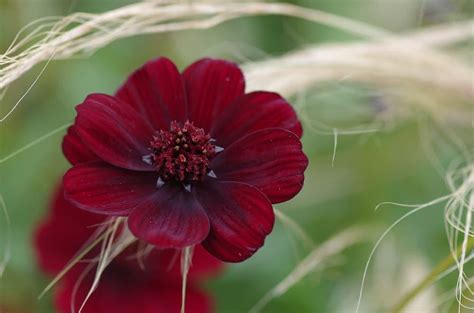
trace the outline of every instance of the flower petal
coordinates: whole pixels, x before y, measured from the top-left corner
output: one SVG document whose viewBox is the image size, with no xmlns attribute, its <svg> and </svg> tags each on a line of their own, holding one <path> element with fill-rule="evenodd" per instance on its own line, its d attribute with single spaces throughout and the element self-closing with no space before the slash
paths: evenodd
<svg viewBox="0 0 474 313">
<path fill-rule="evenodd" d="M 131 231 L 136 237 L 161 248 L 182 248 L 188 246 L 195 245 L 203 241 L 207 236 L 209 232 L 209 220 L 205 212 L 192 193 L 185 191 L 183 187 L 173 185 L 169 183 L 159 189 L 159 191 L 146 201 L 134 209 L 128 218 L 128 225 Z"/>
<path fill-rule="evenodd" d="M 138 112 L 153 125 L 155 129 L 169 129 L 171 121 L 176 120 L 184 123 L 186 116 L 186 109 L 184 85 L 181 75 L 173 62 L 166 58 L 161 57 L 148 62 L 129 77 L 122 87 L 117 91 L 116 96 L 134 107 L 137 112 Z"/>
<path fill-rule="evenodd" d="M 183 76 L 185 84 L 189 114 L 188 117 L 197 126 L 209 131 L 217 116 L 231 103 L 238 97 L 244 94 L 245 86 L 245 82 L 243 74 L 236 64 L 222 60 L 215 60 L 206 58 L 198 61 L 192 64 L 184 71 Z"/>
<path fill-rule="evenodd" d="M 88 147 L 84 145 L 81 139 L 77 133 L 74 125 L 68 128 L 67 133 L 63 138 L 62 147 L 63 152 L 67 160 L 73 165 L 80 163 L 85 163 L 87 162 L 100 160 Z"/>
<path fill-rule="evenodd" d="M 235 181 L 247 183 L 257 188 L 261 191 L 274 203 L 284 202 L 295 196 L 302 189 L 304 178 L 304 171 L 308 164 L 308 160 L 302 150 L 302 146 L 298 137 L 290 131 L 277 128 L 271 128 L 258 131 L 244 137 L 235 142 L 215 157 L 212 161 L 211 168 L 216 173 L 218 180 L 231 181 Z"/>
<path fill-rule="evenodd" d="M 156 173 L 139 172 L 121 169 L 102 162 L 83 163 L 76 165 L 65 174 L 64 179 L 65 198 L 80 208 L 89 211 L 101 214 L 119 216 L 128 214 L 131 210 L 151 196 L 156 190 L 156 181 L 157 177 Z"/>
<path fill-rule="evenodd" d="M 119 99 L 114 97 L 102 94 L 94 94 L 88 96 L 85 101 L 76 108 L 78 113 L 75 124 L 75 129 L 85 145 L 103 160 L 111 164 L 127 169 L 147 171 L 155 171 L 153 166 L 143 161 L 142 157 L 150 153 L 148 149 L 154 133 L 153 129 L 146 120 L 131 107 Z"/>
<path fill-rule="evenodd" d="M 181 292 L 180 279 L 172 282 L 159 280 L 152 281 L 138 277 L 130 277 L 126 278 L 122 277 L 127 272 L 107 273 L 109 271 L 108 267 L 105 271 L 105 276 L 109 275 L 109 278 L 102 278 L 97 288 L 85 304 L 82 313 L 102 313 L 106 312 L 121 313 L 162 313 L 179 312 L 181 305 Z M 55 293 L 55 306 L 59 313 L 63 313 L 78 312 L 86 297 L 93 282 L 95 270 L 93 269 L 81 282 L 79 274 L 62 281 Z M 189 286 L 186 292 L 186 313 L 207 313 L 212 312 L 213 303 L 210 297 L 193 286 Z"/>
<path fill-rule="evenodd" d="M 252 256 L 259 248 L 263 246 L 265 238 L 272 230 L 274 223 L 274 214 L 272 206 L 270 202 L 265 195 L 255 188 L 246 184 L 234 182 L 208 181 L 199 186 L 196 192 L 198 199 L 208 214 L 211 224 L 211 229 L 208 238 L 203 242 L 203 246 L 212 254 L 223 261 L 232 262 L 240 262 Z"/>
<path fill-rule="evenodd" d="M 60 272 L 81 248 L 97 229 L 94 226 L 104 222 L 105 217 L 102 215 L 93 214 L 77 208 L 69 202 L 64 199 L 64 192 L 63 188 L 59 188 L 55 194 L 51 209 L 48 218 L 43 221 L 36 230 L 34 238 L 36 254 L 40 267 L 47 273 L 54 275 Z"/>
<path fill-rule="evenodd" d="M 237 99 L 230 105 L 219 115 L 210 132 L 212 138 L 216 139 L 219 146 L 225 147 L 242 137 L 255 131 L 267 128 L 281 128 L 286 129 L 294 133 L 300 138 L 302 134 L 302 127 L 292 106 L 286 100 L 276 93 L 258 91 L 247 94 Z"/>
</svg>

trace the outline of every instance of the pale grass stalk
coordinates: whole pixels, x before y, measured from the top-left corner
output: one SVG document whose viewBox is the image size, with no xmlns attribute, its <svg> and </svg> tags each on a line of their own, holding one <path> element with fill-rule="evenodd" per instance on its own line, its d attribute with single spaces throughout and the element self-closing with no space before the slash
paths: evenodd
<svg viewBox="0 0 474 313">
<path fill-rule="evenodd" d="M 402 312 L 404 308 L 436 280 L 443 276 L 446 270 L 449 274 L 451 264 L 455 264 L 458 271 L 458 281 L 456 287 L 456 298 L 458 302 L 458 309 L 459 313 L 463 307 L 470 310 L 473 308 L 463 305 L 462 300 L 469 297 L 464 296 L 464 292 L 468 291 L 471 295 L 474 294 L 468 283 L 470 279 L 466 279 L 464 269 L 465 264 L 473 259 L 470 254 L 474 245 L 472 230 L 472 216 L 474 193 L 474 163 L 471 163 L 466 166 L 459 169 L 454 166 L 458 164 L 453 163 L 453 169 L 447 173 L 446 181 L 451 193 L 445 196 L 436 199 L 424 204 L 416 205 L 410 205 L 388 202 L 383 203 L 377 206 L 376 209 L 385 204 L 391 204 L 403 207 L 414 208 L 405 214 L 395 222 L 384 232 L 375 245 L 366 264 L 362 280 L 358 303 L 356 309 L 356 313 L 359 311 L 361 301 L 368 268 L 373 255 L 381 242 L 392 229 L 407 217 L 423 209 L 443 202 L 447 203 L 445 207 L 445 221 L 450 247 L 451 255 L 443 260 L 431 273 L 397 303 L 392 312 L 397 313 Z M 464 236 L 459 249 L 458 247 L 458 233 L 462 233 Z M 467 214 L 464 209 L 467 205 Z"/>
<path fill-rule="evenodd" d="M 429 287 L 436 281 L 447 275 L 457 269 L 459 268 L 456 264 L 454 267 L 451 265 L 456 263 L 456 259 L 460 256 L 453 257 L 452 255 L 447 255 L 449 256 L 445 258 L 427 275 L 412 289 L 402 297 L 400 301 L 394 306 L 390 313 L 402 313 L 410 303 L 411 303 L 424 291 Z M 474 240 L 469 241 L 469 247 L 471 250 L 474 245 Z M 468 259 L 464 261 L 469 261 L 472 257 L 471 255 Z M 451 294 L 449 298 L 452 298 L 452 294 Z M 456 295 L 458 292 L 456 289 Z"/>
<path fill-rule="evenodd" d="M 0 59 L 0 91 L 35 65 L 43 61 L 67 58 L 82 53 L 90 53 L 120 38 L 147 33 L 167 32 L 188 29 L 210 28 L 227 20 L 249 15 L 278 14 L 303 18 L 371 38 L 377 38 L 377 41 L 316 46 L 265 61 L 244 66 L 248 82 L 249 90 L 270 89 L 289 96 L 302 91 L 317 83 L 324 81 L 341 80 L 368 82 L 377 85 L 395 85 L 401 88 L 416 86 L 424 93 L 426 87 L 447 92 L 471 100 L 474 95 L 471 79 L 472 70 L 454 58 L 434 50 L 432 47 L 447 45 L 471 37 L 474 21 L 468 21 L 444 25 L 410 34 L 394 35 L 366 24 L 312 9 L 286 4 L 253 2 L 243 3 L 226 2 L 220 3 L 195 3 L 189 4 L 151 1 L 144 3 L 138 3 L 100 14 L 75 13 L 62 19 L 54 25 L 51 32 L 45 32 L 45 38 L 36 43 L 32 43 L 28 40 L 21 40 L 16 45 L 12 45 Z M 4 121 L 14 110 L 39 78 L 39 75 L 20 99 L 6 115 L 0 118 L 0 122 Z"/>
<path fill-rule="evenodd" d="M 100 278 L 107 266 L 111 261 L 111 254 L 112 246 L 115 240 L 115 236 L 121 224 L 123 219 L 117 217 L 112 224 L 110 234 L 103 241 L 102 249 L 101 249 L 95 277 L 93 282 L 78 312 L 81 313 L 85 305 L 92 294 L 96 289 L 98 285 Z"/>
<path fill-rule="evenodd" d="M 461 249 L 461 256 L 459 262 L 459 268 L 458 283 L 459 287 L 457 291 L 457 297 L 459 302 L 458 311 L 460 313 L 461 311 L 462 304 L 463 286 L 465 281 L 465 277 L 464 268 L 466 258 L 468 241 L 470 236 L 471 227 L 472 219 L 472 212 L 474 209 L 474 191 L 472 191 L 470 195 L 469 206 L 467 209 L 466 217 L 466 221 L 463 233 L 464 235 L 463 241 Z M 465 284 L 471 295 L 473 291 L 469 289 L 469 285 L 467 283 Z"/>
<path fill-rule="evenodd" d="M 97 263 L 97 268 L 92 286 L 90 288 L 87 296 L 84 300 L 79 311 L 79 313 L 81 312 L 87 301 L 92 294 L 96 289 L 100 281 L 101 277 L 103 273 L 113 260 L 132 244 L 137 241 L 136 237 L 132 235 L 127 226 L 126 222 L 126 218 L 118 217 L 120 218 L 114 218 L 112 224 L 110 228 L 112 229 L 111 234 L 108 240 L 106 239 L 103 241 L 108 243 L 101 252 L 99 259 Z M 120 230 L 120 235 L 115 238 L 115 234 Z"/>
<path fill-rule="evenodd" d="M 447 291 L 441 295 L 439 301 L 437 302 L 437 306 L 441 306 L 446 305 L 447 302 L 450 307 L 455 302 L 457 302 L 455 297 L 452 295 L 457 293 L 457 287 L 455 288 Z M 467 281 L 466 286 L 463 286 L 463 288 L 462 292 L 466 291 L 469 288 L 474 288 L 474 276 Z M 449 312 L 448 308 L 443 312 Z M 473 300 L 470 302 L 474 302 L 474 298 Z"/>
<path fill-rule="evenodd" d="M 294 268 L 286 277 L 259 300 L 249 312 L 250 313 L 258 313 L 272 300 L 283 295 L 292 287 L 309 274 L 314 271 L 331 257 L 339 254 L 347 248 L 368 238 L 368 231 L 364 230 L 360 227 L 353 227 L 345 230 L 337 234 L 317 247 Z"/>
<path fill-rule="evenodd" d="M 194 246 L 189 246 L 191 247 L 185 247 L 182 251 L 181 262 L 182 282 L 181 303 L 181 308 L 180 312 L 185 313 L 186 301 L 186 297 L 187 283 L 189 271 L 192 265 L 192 258 L 193 254 Z"/>
<path fill-rule="evenodd" d="M 2 158 L 0 158 L 0 164 L 4 163 L 5 162 L 23 152 L 37 145 L 47 139 L 59 133 L 61 133 L 67 128 L 72 125 L 72 123 L 68 123 L 66 124 L 61 126 L 51 131 L 44 135 L 43 135 L 29 143 L 20 148 L 16 150 L 12 153 Z"/>
<path fill-rule="evenodd" d="M 456 262 L 458 270 L 458 279 L 456 287 L 456 299 L 458 303 L 458 313 L 463 307 L 470 310 L 474 308 L 463 305 L 463 299 L 471 300 L 474 292 L 470 287 L 464 269 L 472 249 L 468 247 L 468 243 L 474 236 L 472 219 L 472 215 L 474 208 L 474 162 L 466 166 L 459 169 L 454 165 L 454 169 L 448 172 L 447 179 L 448 186 L 453 192 L 453 197 L 445 209 L 445 224 L 452 256 Z M 461 242 L 460 248 L 457 247 L 460 240 Z M 466 296 L 465 292 L 470 294 Z"/>
<path fill-rule="evenodd" d="M 336 155 L 338 143 L 338 129 L 336 128 L 333 129 L 334 138 L 333 153 L 331 162 L 331 166 L 334 167 Z"/>
<path fill-rule="evenodd" d="M 92 263 L 88 264 L 81 274 L 79 276 L 73 288 L 71 296 L 70 311 L 70 313 L 76 313 L 76 300 L 79 290 L 79 289 L 87 276 L 93 270 L 96 265 L 95 263 L 91 262 Z"/>
<path fill-rule="evenodd" d="M 101 276 L 103 272 L 110 263 L 115 258 L 133 243 L 137 240 L 129 231 L 126 225 L 126 219 L 121 217 L 116 218 L 112 218 L 104 224 L 100 225 L 83 247 L 71 260 L 64 268 L 46 287 L 41 293 L 38 298 L 41 298 L 53 287 L 79 262 L 91 262 L 91 264 L 96 264 L 97 268 L 93 283 L 86 298 L 82 304 L 79 312 L 80 312 L 90 296 L 96 288 Z M 85 258 L 97 245 L 101 245 L 100 253 L 98 257 L 87 261 Z M 116 235 L 120 230 L 120 233 L 117 237 Z"/>
<path fill-rule="evenodd" d="M 61 271 L 43 290 L 38 297 L 40 299 L 60 281 L 65 275 L 93 249 L 98 245 L 104 241 L 110 233 L 110 228 L 102 233 L 96 238 L 95 238 L 89 243 L 72 258 L 69 262 Z"/>
<path fill-rule="evenodd" d="M 424 209 L 450 200 L 453 196 L 451 193 L 433 200 L 426 203 L 413 205 L 409 204 L 404 204 L 389 202 L 402 207 L 409 207 L 414 209 L 404 214 L 388 227 L 377 240 L 369 255 L 368 259 L 365 266 L 361 282 L 358 299 L 356 304 L 355 313 L 359 313 L 365 287 L 365 284 L 368 273 L 368 270 L 373 258 L 375 253 L 382 242 L 389 233 L 398 225 L 404 220 L 410 216 Z M 377 209 L 380 205 L 375 208 Z M 382 204 L 386 204 L 386 202 Z"/>
<path fill-rule="evenodd" d="M 137 251 L 135 256 L 132 257 L 136 259 L 139 266 L 142 270 L 145 270 L 145 259 L 154 248 L 152 245 L 148 244 L 145 242 L 139 241 Z"/>
<path fill-rule="evenodd" d="M 278 209 L 274 209 L 275 215 L 280 222 L 294 233 L 298 238 L 307 248 L 312 249 L 313 249 L 315 245 L 312 239 L 311 238 L 300 225 L 296 222 L 290 217 Z"/>
<path fill-rule="evenodd" d="M 401 89 L 417 87 L 418 91 L 426 93 L 426 86 L 431 91 L 441 90 L 456 96 L 472 100 L 474 96 L 474 90 L 472 86 L 472 68 L 452 57 L 427 47 L 407 45 L 405 40 L 395 38 L 390 40 L 364 43 L 327 44 L 308 48 L 266 61 L 253 63 L 244 67 L 250 90 L 260 90 L 264 85 L 267 89 L 280 91 L 283 95 L 289 96 L 322 82 L 331 81 L 354 81 L 365 82 L 378 86 L 396 86 Z"/>
<path fill-rule="evenodd" d="M 416 43 L 422 46 L 437 47 L 445 47 L 465 40 L 474 36 L 473 32 L 474 26 L 474 21 L 472 18 L 471 20 L 452 22 L 444 24 L 436 25 L 409 33 L 406 39 L 412 43 Z M 404 40 L 402 35 L 400 40 Z"/>
<path fill-rule="evenodd" d="M 1 210 L 5 218 L 5 223 L 6 225 L 4 229 L 5 229 L 4 236 L 5 239 L 3 251 L 3 256 L 1 261 L 0 262 L 0 279 L 1 279 L 4 273 L 11 256 L 11 224 L 6 204 L 3 197 L 1 193 L 0 194 L 0 204 Z"/>
<path fill-rule="evenodd" d="M 265 15 L 273 14 L 290 16 L 305 19 L 338 28 L 348 32 L 371 38 L 379 38 L 389 33 L 372 26 L 346 18 L 325 12 L 293 5 L 281 3 L 248 2 L 196 3 L 181 3 L 177 1 L 164 4 L 158 1 L 150 1 L 133 4 L 100 14 L 75 13 L 62 19 L 53 26 L 52 31 L 44 31 L 46 37 L 28 47 L 29 42 L 38 35 L 38 31 L 34 31 L 34 35 L 20 41 L 15 45 L 11 45 L 5 54 L 0 56 L 0 91 L 37 64 L 48 59 L 61 59 L 68 58 L 82 52 L 90 53 L 118 39 L 141 34 L 168 32 L 189 29 L 204 29 L 212 27 L 229 20 L 244 16 Z M 20 49 L 26 45 L 25 51 Z"/>
</svg>

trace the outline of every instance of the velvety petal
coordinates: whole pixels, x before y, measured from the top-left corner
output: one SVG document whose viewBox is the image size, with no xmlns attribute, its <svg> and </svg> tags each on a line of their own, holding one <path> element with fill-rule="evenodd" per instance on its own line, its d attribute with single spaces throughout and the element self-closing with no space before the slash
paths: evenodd
<svg viewBox="0 0 474 313">
<path fill-rule="evenodd" d="M 245 82 L 242 72 L 236 64 L 222 60 L 215 60 L 206 58 L 198 61 L 192 64 L 184 71 L 183 76 L 185 84 L 189 114 L 188 117 L 197 126 L 209 131 L 217 116 L 231 103 L 238 97 L 244 94 L 245 88 Z"/>
<path fill-rule="evenodd" d="M 181 302 L 181 292 L 180 281 L 172 282 L 156 280 L 155 281 L 145 280 L 135 277 L 130 277 L 124 280 L 124 277 L 119 276 L 124 273 L 109 273 L 113 278 L 101 280 L 98 286 L 83 308 L 82 313 L 104 313 L 108 312 L 119 313 L 165 313 L 180 312 Z M 78 312 L 88 292 L 93 280 L 93 272 L 82 281 L 75 293 L 76 286 L 79 278 L 73 279 L 70 278 L 62 282 L 55 294 L 55 306 L 59 313 L 71 313 L 71 308 L 75 308 L 74 312 Z M 213 305 L 212 299 L 192 286 L 187 289 L 186 298 L 186 313 L 211 313 Z"/>
<path fill-rule="evenodd" d="M 63 138 L 62 147 L 63 152 L 67 160 L 73 165 L 80 163 L 83 163 L 100 160 L 86 145 L 84 145 L 81 139 L 77 133 L 74 125 L 68 128 L 67 133 Z"/>
<path fill-rule="evenodd" d="M 199 186 L 196 191 L 199 201 L 207 212 L 211 225 L 211 229 L 208 238 L 203 242 L 203 246 L 212 254 L 223 261 L 232 262 L 240 262 L 252 256 L 259 248 L 263 246 L 265 238 L 272 230 L 274 223 L 274 214 L 272 206 L 270 202 L 265 195 L 255 188 L 246 184 L 234 182 L 224 182 L 215 180 L 206 182 Z"/>
<path fill-rule="evenodd" d="M 59 273 L 93 235 L 99 225 L 105 222 L 106 216 L 89 212 L 78 208 L 64 198 L 64 191 L 61 186 L 55 193 L 47 218 L 40 223 L 35 232 L 34 237 L 35 250 L 40 268 L 44 271 L 52 275 Z M 179 282 L 181 278 L 180 255 L 182 251 L 173 249 L 153 249 L 148 255 L 144 255 L 142 261 L 145 267 L 145 273 L 136 259 L 140 249 L 144 248 L 146 244 L 143 242 L 137 243 L 129 247 L 114 260 L 113 264 L 119 264 L 124 267 L 137 269 L 139 274 L 158 280 L 166 279 Z M 218 273 L 224 264 L 207 252 L 200 244 L 194 247 L 192 266 L 187 278 L 190 283 L 196 282 L 202 278 L 211 276 Z M 94 257 L 100 252 L 93 248 L 90 258 Z"/>
<path fill-rule="evenodd" d="M 128 218 L 128 225 L 132 233 L 138 238 L 161 248 L 181 248 L 198 244 L 204 240 L 209 232 L 209 219 L 199 203 L 195 198 L 193 194 L 187 191 L 181 186 L 175 186 L 170 184 L 166 184 L 150 198 L 134 209 Z"/>
<path fill-rule="evenodd" d="M 173 62 L 166 58 L 162 57 L 148 62 L 129 77 L 125 83 L 117 92 L 117 97 L 123 100 L 132 106 L 157 129 L 169 129 L 171 121 L 175 120 L 184 122 L 186 117 L 186 109 L 184 85 L 181 75 Z"/>
<path fill-rule="evenodd" d="M 78 113 L 75 124 L 75 129 L 84 144 L 103 160 L 111 164 L 127 169 L 147 171 L 155 171 L 154 167 L 143 160 L 143 156 L 150 153 L 148 149 L 154 133 L 153 129 L 147 121 L 131 107 L 118 98 L 101 94 L 94 94 L 88 96 L 85 101 L 76 108 Z"/>
<path fill-rule="evenodd" d="M 71 223 L 67 224 L 63 224 L 52 220 L 47 220 L 36 229 L 34 236 L 34 241 L 38 263 L 41 269 L 48 274 L 55 275 L 59 273 L 69 262 L 87 243 L 102 221 L 92 222 L 81 224 L 75 228 L 75 233 L 71 233 Z M 71 220 L 75 217 L 71 215 Z"/>
<path fill-rule="evenodd" d="M 56 236 L 55 230 L 51 231 L 51 223 L 47 221 L 39 225 L 34 234 L 34 240 L 36 255 L 40 268 L 45 272 L 52 275 L 59 273 L 71 258 L 65 255 L 69 255 L 68 251 L 63 252 L 66 247 L 69 251 L 69 245 L 61 240 L 59 242 L 55 240 Z"/>
<path fill-rule="evenodd" d="M 152 195 L 157 191 L 156 184 L 157 177 L 156 173 L 139 172 L 121 169 L 102 162 L 95 162 L 91 163 L 79 164 L 68 170 L 63 179 L 66 199 L 82 209 L 101 214 L 112 215 L 127 215 L 133 209 Z"/>
<path fill-rule="evenodd" d="M 54 275 L 60 272 L 84 245 L 90 238 L 96 230 L 96 226 L 104 222 L 106 218 L 102 215 L 94 214 L 79 209 L 64 199 L 64 192 L 63 188 L 59 188 L 55 194 L 48 217 L 40 223 L 34 234 L 34 241 L 37 258 L 41 269 L 50 274 Z"/>
<path fill-rule="evenodd" d="M 308 160 L 302 150 L 302 146 L 298 137 L 291 132 L 283 129 L 274 128 L 257 131 L 244 137 L 235 142 L 220 153 L 212 160 L 211 168 L 216 173 L 218 180 L 244 182 L 256 187 L 260 190 L 270 199 L 272 203 L 277 203 L 289 200 L 297 194 L 302 188 L 304 179 L 304 171 L 308 164 Z"/>
<path fill-rule="evenodd" d="M 258 91 L 250 93 L 240 97 L 225 109 L 223 113 L 218 116 L 210 132 L 212 138 L 216 139 L 219 146 L 225 147 L 240 138 L 246 135 L 259 130 L 267 128 L 281 128 L 286 129 L 294 133 L 300 138 L 302 134 L 302 127 L 292 106 L 286 100 L 276 93 Z"/>
</svg>

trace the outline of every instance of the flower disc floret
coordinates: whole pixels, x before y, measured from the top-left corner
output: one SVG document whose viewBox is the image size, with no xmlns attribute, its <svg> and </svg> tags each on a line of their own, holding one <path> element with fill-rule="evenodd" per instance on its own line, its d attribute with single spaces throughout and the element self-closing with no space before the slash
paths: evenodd
<svg viewBox="0 0 474 313">
<path fill-rule="evenodd" d="M 158 130 L 154 136 L 150 144 L 150 148 L 151 154 L 143 156 L 143 160 L 155 166 L 159 174 L 160 184 L 173 180 L 182 183 L 187 184 L 202 180 L 209 172 L 210 159 L 216 154 L 216 147 L 212 142 L 210 135 L 205 133 L 204 129 L 194 126 L 192 122 L 186 121 L 182 127 L 177 121 L 173 121 L 169 130 Z"/>
</svg>

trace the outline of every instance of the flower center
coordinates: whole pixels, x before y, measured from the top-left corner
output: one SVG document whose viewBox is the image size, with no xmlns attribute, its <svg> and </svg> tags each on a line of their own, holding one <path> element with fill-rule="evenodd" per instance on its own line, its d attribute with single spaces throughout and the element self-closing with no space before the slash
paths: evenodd
<svg viewBox="0 0 474 313">
<path fill-rule="evenodd" d="M 210 159 L 223 149 L 213 144 L 214 140 L 201 128 L 194 126 L 192 122 L 186 121 L 182 127 L 177 121 L 172 121 L 169 131 L 163 130 L 157 131 L 150 143 L 150 148 L 151 154 L 143 156 L 143 161 L 149 164 L 153 164 L 156 168 L 159 174 L 159 178 L 157 183 L 157 187 L 161 187 L 165 183 L 173 180 L 184 184 L 186 189 L 190 188 L 190 183 L 200 181 L 206 174 L 215 178 L 215 173 L 209 170 Z"/>
</svg>

